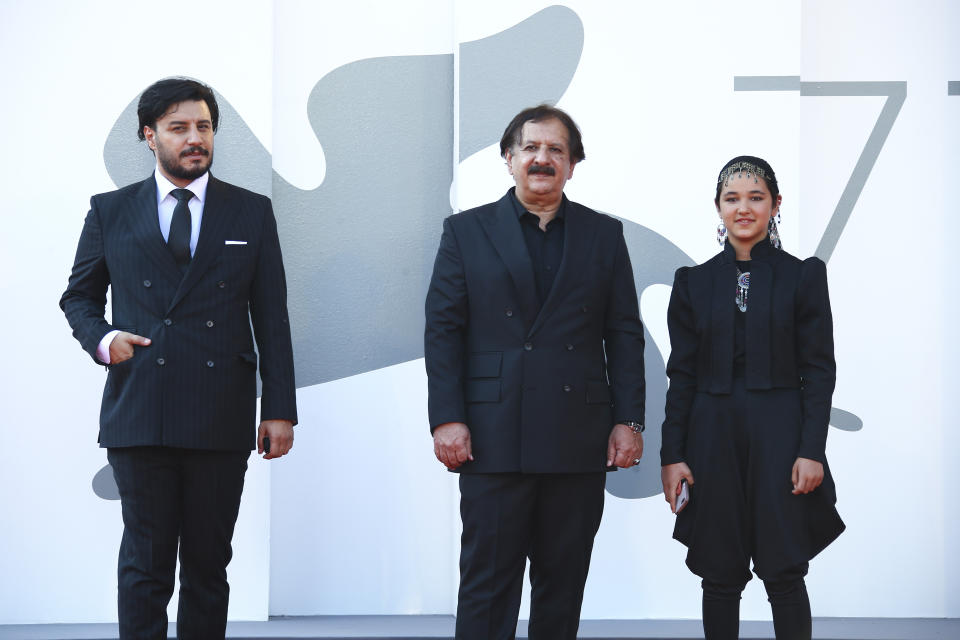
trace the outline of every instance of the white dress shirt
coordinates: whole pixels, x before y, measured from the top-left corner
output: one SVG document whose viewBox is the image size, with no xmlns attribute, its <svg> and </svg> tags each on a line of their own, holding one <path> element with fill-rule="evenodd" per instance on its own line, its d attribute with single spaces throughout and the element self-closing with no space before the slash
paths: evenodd
<svg viewBox="0 0 960 640">
<path fill-rule="evenodd" d="M 178 187 L 169 181 L 160 171 L 158 166 L 154 173 L 157 186 L 157 204 L 159 228 L 165 242 L 167 241 L 174 211 L 178 200 L 170 193 Z M 206 172 L 185 187 L 193 193 L 193 197 L 187 202 L 191 215 L 191 229 L 190 248 L 191 258 L 195 252 L 199 236 L 203 210 L 210 172 Z M 110 354 L 109 347 L 119 330 L 112 330 L 101 339 L 97 351 L 97 358 L 105 364 L 110 364 Z"/>
</svg>

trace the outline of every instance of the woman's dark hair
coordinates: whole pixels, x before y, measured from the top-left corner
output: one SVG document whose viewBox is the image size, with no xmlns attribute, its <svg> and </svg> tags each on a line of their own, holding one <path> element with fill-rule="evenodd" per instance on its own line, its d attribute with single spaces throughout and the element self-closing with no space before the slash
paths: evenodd
<svg viewBox="0 0 960 640">
<path fill-rule="evenodd" d="M 719 201 L 722 189 L 730 174 L 741 171 L 745 173 L 749 171 L 751 166 L 761 170 L 762 173 L 751 171 L 763 178 L 775 202 L 779 192 L 777 180 L 774 172 L 771 166 L 764 160 L 758 157 L 745 155 L 736 157 L 726 163 L 718 176 L 715 199 L 715 205 L 719 208 Z M 729 171 L 732 167 L 733 172 Z"/>
<path fill-rule="evenodd" d="M 543 104 L 524 110 L 517 114 L 506 128 L 500 142 L 501 157 L 505 157 L 507 151 L 520 142 L 523 127 L 526 122 L 540 122 L 552 119 L 556 119 L 565 125 L 568 132 L 569 150 L 572 164 L 586 159 L 580 130 L 572 118 L 564 111 L 556 107 L 547 104 Z"/>
<path fill-rule="evenodd" d="M 154 83 L 144 91 L 140 97 L 137 110 L 139 125 L 137 133 L 138 137 L 141 141 L 145 139 L 143 131 L 145 126 L 155 130 L 157 120 L 167 113 L 171 105 L 186 101 L 202 101 L 206 102 L 210 112 L 213 130 L 217 130 L 219 122 L 219 109 L 214 93 L 210 87 L 192 79 L 180 77 L 162 79 Z"/>
</svg>

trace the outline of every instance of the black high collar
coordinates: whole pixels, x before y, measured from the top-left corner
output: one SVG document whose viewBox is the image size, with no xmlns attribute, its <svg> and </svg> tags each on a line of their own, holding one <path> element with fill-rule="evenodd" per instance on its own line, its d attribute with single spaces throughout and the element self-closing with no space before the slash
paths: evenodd
<svg viewBox="0 0 960 640">
<path fill-rule="evenodd" d="M 774 247 L 769 241 L 769 236 L 765 236 L 751 248 L 750 256 L 750 260 L 759 260 L 769 262 L 777 257 L 781 250 Z M 724 242 L 722 263 L 730 263 L 736 261 L 736 251 L 728 239 Z"/>
</svg>

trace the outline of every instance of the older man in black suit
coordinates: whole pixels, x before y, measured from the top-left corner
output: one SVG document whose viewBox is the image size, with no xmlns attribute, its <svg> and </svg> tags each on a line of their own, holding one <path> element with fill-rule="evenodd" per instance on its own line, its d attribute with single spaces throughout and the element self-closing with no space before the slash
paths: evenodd
<svg viewBox="0 0 960 640">
<path fill-rule="evenodd" d="M 529 638 L 554 640 L 575 639 L 593 542 L 602 516 L 606 469 L 640 463 L 644 409 L 643 332 L 631 265 L 619 221 L 567 200 L 562 191 L 584 153 L 579 130 L 567 113 L 543 104 L 519 113 L 507 127 L 499 147 L 517 186 L 498 201 L 446 218 L 426 302 L 425 356 L 429 390 L 429 415 L 436 456 L 448 469 L 460 471 L 462 541 L 456 638 L 489 640 L 515 637 L 525 559 L 529 558 L 532 593 Z"/>
<path fill-rule="evenodd" d="M 151 85 L 139 98 L 139 135 L 156 155 L 157 169 L 147 180 L 91 198 L 69 283 L 60 303 L 76 338 L 96 362 L 109 366 L 100 413 L 100 446 L 106 447 L 121 498 L 124 527 L 118 565 L 118 602 L 121 638 L 167 638 L 166 607 L 172 594 L 178 550 L 181 564 L 177 636 L 207 640 L 224 637 L 229 593 L 226 572 L 249 453 L 254 446 L 268 458 L 278 458 L 291 450 L 296 419 L 296 396 L 284 270 L 270 199 L 215 179 L 209 172 L 220 111 L 211 88 L 190 79 L 170 78 Z M 261 423 L 255 431 L 258 358 L 262 384 Z M 112 292 L 112 319 L 104 319 L 107 288 Z"/>
</svg>

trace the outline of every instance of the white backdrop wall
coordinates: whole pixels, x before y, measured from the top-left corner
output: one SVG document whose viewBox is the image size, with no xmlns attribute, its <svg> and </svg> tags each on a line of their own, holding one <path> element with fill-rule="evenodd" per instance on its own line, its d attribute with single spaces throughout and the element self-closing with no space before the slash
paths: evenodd
<svg viewBox="0 0 960 640">
<path fill-rule="evenodd" d="M 118 502 L 96 496 L 92 481 L 107 459 L 94 441 L 103 374 L 76 345 L 58 308 L 90 194 L 115 188 L 108 137 L 126 107 L 151 80 L 176 73 L 211 83 L 238 115 L 218 133 L 215 172 L 228 179 L 271 169 L 273 195 L 286 257 L 297 348 L 301 424 L 292 456 L 270 464 L 252 457 L 230 567 L 232 620 L 312 614 L 449 614 L 455 610 L 459 529 L 456 480 L 435 461 L 429 439 L 420 341 L 422 292 L 444 215 L 498 198 L 511 184 L 495 145 L 506 119 L 489 116 L 517 100 L 554 99 L 581 124 L 588 157 L 567 187 L 569 197 L 660 235 L 665 246 L 697 263 L 716 253 L 712 182 L 724 161 L 743 152 L 768 158 L 777 171 L 784 199 L 782 232 L 787 249 L 801 257 L 822 252 L 826 235 L 839 375 L 834 404 L 841 411 L 827 447 L 848 531 L 813 562 L 809 582 L 814 616 L 960 617 L 960 508 L 951 491 L 960 465 L 960 343 L 954 330 L 960 310 L 953 258 L 960 225 L 951 191 L 960 170 L 960 95 L 950 95 L 948 81 L 960 81 L 959 9 L 948 0 L 913 3 L 811 0 L 740 4 L 566 1 L 561 9 L 531 0 L 307 1 L 200 2 L 185 17 L 168 14 L 147 3 L 25 1 L 0 3 L 0 77 L 5 87 L 0 117 L 8 126 L 0 168 L 7 205 L 0 237 L 2 391 L 6 417 L 0 499 L 5 506 L 0 540 L 0 623 L 115 620 L 115 563 L 121 528 Z M 700 586 L 683 565 L 684 548 L 670 538 L 672 518 L 661 496 L 608 497 L 584 602 L 585 618 L 698 618 Z M 664 315 L 670 286 L 657 281 L 640 291 L 643 318 L 662 359 L 669 355 Z M 751 584 L 742 608 L 745 618 L 769 618 L 762 587 Z M 481 79 L 493 88 L 485 98 L 474 92 L 484 59 L 496 67 Z M 658 430 L 651 429 L 644 465 L 657 466 Z M 654 246 L 632 244 L 635 264 Z M 237 156 L 256 157 L 257 168 L 244 168 Z M 242 129 L 246 147 L 229 146 Z"/>
</svg>

